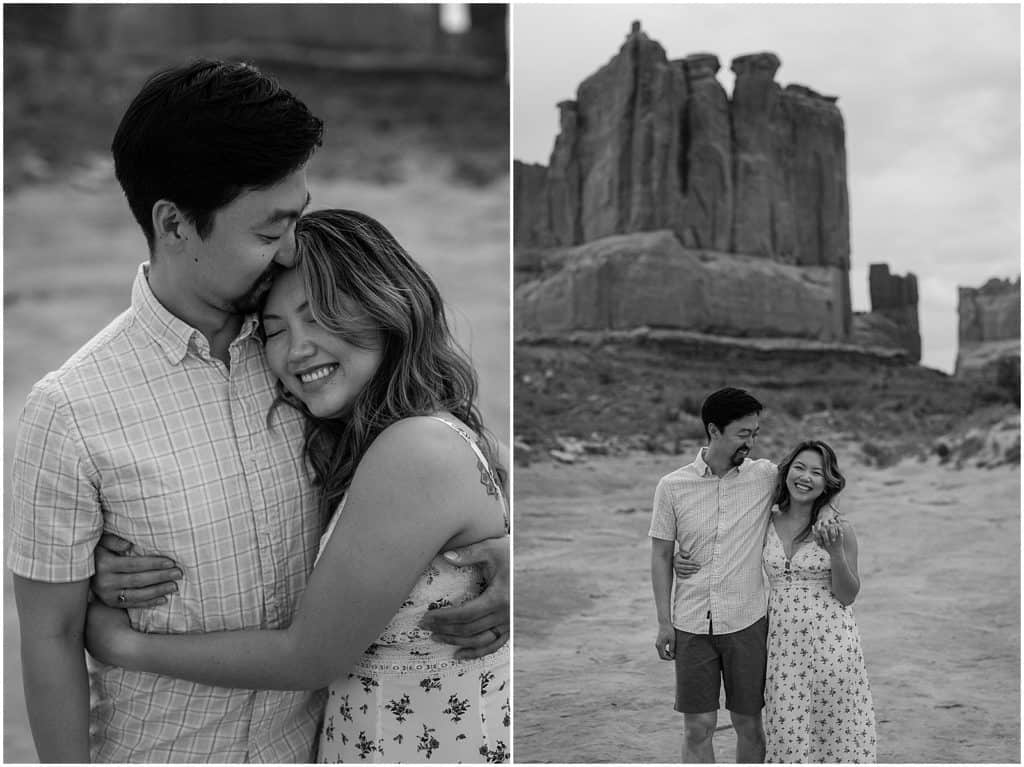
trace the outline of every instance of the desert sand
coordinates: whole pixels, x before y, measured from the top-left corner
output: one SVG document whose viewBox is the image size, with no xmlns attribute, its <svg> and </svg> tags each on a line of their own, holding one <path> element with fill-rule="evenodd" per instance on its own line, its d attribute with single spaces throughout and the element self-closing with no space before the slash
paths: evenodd
<svg viewBox="0 0 1024 767">
<path fill-rule="evenodd" d="M 1020 469 L 1014 467 L 949 469 L 932 460 L 909 459 L 884 470 L 842 461 L 854 448 L 836 445 L 848 482 L 842 509 L 859 537 L 862 588 L 854 607 L 862 639 L 876 710 L 879 762 L 1020 762 Z M 691 452 L 680 456 L 640 454 L 623 457 L 594 456 L 574 466 L 545 461 L 515 470 L 514 693 L 516 762 L 592 762 L 667 763 L 680 761 L 682 716 L 672 710 L 674 679 L 671 664 L 658 660 L 654 646 L 656 627 L 649 575 L 650 545 L 647 536 L 653 491 L 658 478 L 693 459 Z M 726 710 L 720 711 L 715 746 L 718 761 L 734 761 L 735 741 Z"/>
<path fill-rule="evenodd" d="M 145 243 L 113 178 L 101 164 L 96 175 L 85 181 L 30 187 L 5 196 L 4 477 L 10 478 L 10 460 L 19 413 L 32 384 L 63 361 L 127 305 L 137 264 L 146 258 Z M 309 179 L 315 208 L 333 206 L 360 209 L 381 220 L 434 277 L 448 304 L 457 337 L 472 356 L 480 377 L 481 406 L 485 421 L 500 439 L 508 443 L 509 288 L 508 283 L 508 179 L 503 176 L 482 187 L 453 184 L 447 166 L 440 164 L 403 167 L 403 183 L 389 185 Z M 4 570 L 4 762 L 36 762 L 25 710 L 19 659 L 20 645 L 10 575 Z"/>
</svg>

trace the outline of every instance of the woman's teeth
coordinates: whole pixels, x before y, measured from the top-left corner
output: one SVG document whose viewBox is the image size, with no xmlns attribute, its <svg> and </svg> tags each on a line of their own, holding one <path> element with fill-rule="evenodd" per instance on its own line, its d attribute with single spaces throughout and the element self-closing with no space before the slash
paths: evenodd
<svg viewBox="0 0 1024 767">
<path fill-rule="evenodd" d="M 338 366 L 337 364 L 332 364 L 330 365 L 322 366 L 308 373 L 303 374 L 299 376 L 300 381 L 305 384 L 310 383 L 328 376 L 336 370 Z"/>
</svg>

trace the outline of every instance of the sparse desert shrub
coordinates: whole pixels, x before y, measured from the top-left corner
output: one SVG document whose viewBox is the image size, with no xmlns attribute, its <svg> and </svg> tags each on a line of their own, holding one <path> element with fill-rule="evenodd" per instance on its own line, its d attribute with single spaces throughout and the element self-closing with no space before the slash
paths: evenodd
<svg viewBox="0 0 1024 767">
<path fill-rule="evenodd" d="M 690 394 L 685 394 L 680 398 L 679 405 L 680 409 L 684 412 L 699 417 L 703 402 L 703 398 L 699 396 Z"/>
<path fill-rule="evenodd" d="M 869 462 L 881 468 L 883 468 L 893 465 L 899 461 L 899 453 L 889 446 L 870 441 L 865 441 L 861 446 L 862 453 L 867 458 Z"/>
<path fill-rule="evenodd" d="M 806 403 L 803 398 L 794 396 L 784 396 L 779 404 L 782 411 L 795 418 L 800 419 L 806 414 Z"/>
</svg>

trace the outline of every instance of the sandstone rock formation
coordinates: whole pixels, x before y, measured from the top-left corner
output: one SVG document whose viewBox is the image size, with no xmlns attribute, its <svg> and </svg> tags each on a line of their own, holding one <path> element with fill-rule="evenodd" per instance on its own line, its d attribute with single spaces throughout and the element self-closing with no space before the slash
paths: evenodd
<svg viewBox="0 0 1024 767">
<path fill-rule="evenodd" d="M 835 100 L 798 84 L 782 88 L 773 80 L 780 63 L 776 54 L 762 53 L 739 57 L 731 64 L 737 80 L 731 103 L 715 76 L 720 63 L 713 54 L 698 53 L 670 62 L 663 48 L 635 26 L 619 53 L 578 87 L 577 100 L 560 102 L 560 132 L 550 159 L 548 191 L 550 221 L 537 221 L 534 238 L 516 242 L 525 246 L 542 244 L 546 228 L 557 245 L 571 245 L 611 234 L 667 228 L 674 230 L 685 246 L 759 255 L 794 264 L 849 266 L 849 231 L 843 120 Z"/>
<path fill-rule="evenodd" d="M 919 362 L 921 357 L 921 341 L 918 314 L 918 293 L 916 276 L 912 273 L 904 277 L 891 274 L 887 264 L 871 264 L 869 271 L 869 289 L 872 309 L 870 313 L 859 313 L 854 315 L 852 340 L 861 345 L 903 349 L 910 361 Z"/>
<path fill-rule="evenodd" d="M 729 336 L 784 337 L 832 341 L 844 338 L 844 315 L 836 296 L 846 273 L 834 267 L 798 267 L 757 257 L 683 248 L 672 230 L 608 236 L 577 247 L 547 251 L 542 257 L 539 277 L 519 285 L 514 293 L 516 335 L 559 334 L 577 330 L 622 330 L 639 327 L 670 328 Z"/>
<path fill-rule="evenodd" d="M 955 372 L 957 376 L 989 382 L 1012 391 L 1019 397 L 1020 375 L 1020 336 L 1021 286 L 1019 276 L 1016 281 L 992 279 L 979 288 L 959 287 L 959 346 Z"/>
<path fill-rule="evenodd" d="M 663 48 L 635 25 L 618 54 L 579 85 L 576 100 L 560 102 L 560 129 L 547 168 L 519 163 L 514 165 L 516 268 L 525 260 L 534 263 L 537 248 L 574 246 L 621 234 L 667 230 L 682 244 L 675 255 L 703 271 L 693 284 L 713 292 L 725 289 L 710 285 L 709 253 L 721 264 L 726 253 L 747 257 L 745 263 L 765 262 L 761 275 L 772 274 L 761 286 L 756 315 L 741 319 L 730 315 L 728 304 L 705 303 L 710 315 L 700 320 L 689 302 L 674 300 L 674 318 L 662 307 L 648 307 L 657 320 L 675 328 L 692 321 L 740 333 L 777 334 L 790 327 L 801 338 L 814 333 L 822 340 L 850 338 L 852 316 L 848 275 L 850 251 L 843 120 L 834 99 L 802 86 L 781 87 L 773 80 L 780 60 L 771 52 L 742 56 L 731 63 L 737 81 L 731 101 L 715 76 L 721 66 L 716 56 L 701 52 L 670 62 Z M 617 285 L 626 300 L 643 303 L 635 294 L 658 278 L 634 265 L 619 277 L 635 281 Z M 787 303 L 808 290 L 816 296 L 825 284 L 832 293 L 817 297 L 806 322 L 794 322 L 797 306 Z M 533 287 L 535 297 L 570 289 L 568 272 L 549 285 Z M 563 305 L 541 313 L 560 327 L 572 313 Z M 625 240 L 612 240 L 634 253 L 645 248 Z M 603 315 L 614 327 L 628 315 Z M 588 267 L 567 267 L 579 279 Z M 589 321 L 608 311 L 606 303 Z M 694 286 L 678 285 L 693 296 Z M 716 271 L 723 279 L 729 270 Z"/>
</svg>

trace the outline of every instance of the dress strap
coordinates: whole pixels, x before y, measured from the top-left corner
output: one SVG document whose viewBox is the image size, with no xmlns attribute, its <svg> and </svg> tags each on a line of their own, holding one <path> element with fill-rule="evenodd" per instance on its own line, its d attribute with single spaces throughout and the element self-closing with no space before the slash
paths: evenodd
<svg viewBox="0 0 1024 767">
<path fill-rule="evenodd" d="M 494 471 L 488 462 L 474 435 L 462 426 L 447 419 L 437 416 L 427 416 L 433 419 L 445 424 L 459 435 L 471 448 L 477 456 L 479 470 L 481 475 L 480 479 L 488 494 L 496 497 L 502 506 L 506 532 L 510 530 L 508 510 L 506 506 L 500 484 Z"/>
</svg>

